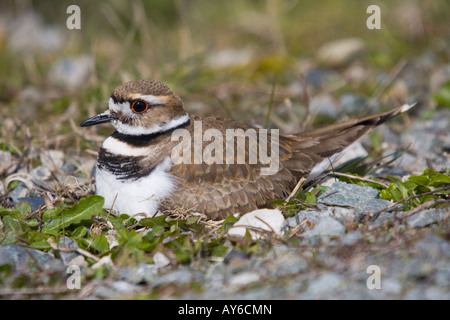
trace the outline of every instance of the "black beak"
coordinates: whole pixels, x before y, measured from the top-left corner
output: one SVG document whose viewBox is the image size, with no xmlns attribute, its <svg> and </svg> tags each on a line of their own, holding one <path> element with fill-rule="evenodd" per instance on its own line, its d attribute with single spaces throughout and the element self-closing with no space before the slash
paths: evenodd
<svg viewBox="0 0 450 320">
<path fill-rule="evenodd" d="M 108 109 L 107 111 L 85 120 L 80 124 L 80 127 L 86 127 L 103 123 L 109 122 L 114 119 L 110 116 L 110 112 Z"/>
</svg>

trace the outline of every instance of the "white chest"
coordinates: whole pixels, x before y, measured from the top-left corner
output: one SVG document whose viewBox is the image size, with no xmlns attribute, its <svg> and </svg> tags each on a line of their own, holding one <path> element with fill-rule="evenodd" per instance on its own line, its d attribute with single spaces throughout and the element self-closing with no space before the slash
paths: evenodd
<svg viewBox="0 0 450 320">
<path fill-rule="evenodd" d="M 138 220 L 145 217 L 151 217 L 156 214 L 161 201 L 175 190 L 175 182 L 173 176 L 169 173 L 172 163 L 170 157 L 167 157 L 162 163 L 157 166 L 149 175 L 133 181 L 120 180 L 112 173 L 97 166 L 95 175 L 96 181 L 96 194 L 105 198 L 104 209 L 111 209 L 121 214 L 123 213 L 131 216 L 142 213 L 144 215 L 134 216 Z"/>
</svg>

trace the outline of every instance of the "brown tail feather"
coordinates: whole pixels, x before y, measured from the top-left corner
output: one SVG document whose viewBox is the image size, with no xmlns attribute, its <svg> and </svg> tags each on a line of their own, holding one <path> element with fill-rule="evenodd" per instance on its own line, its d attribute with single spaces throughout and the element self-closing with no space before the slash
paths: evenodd
<svg viewBox="0 0 450 320">
<path fill-rule="evenodd" d="M 360 119 L 350 120 L 345 122 L 327 126 L 322 128 L 315 129 L 311 131 L 296 134 L 297 138 L 308 140 L 308 138 L 313 138 L 324 137 L 328 135 L 335 135 L 337 132 L 360 126 L 369 128 L 365 131 L 360 136 L 377 126 L 397 116 L 402 113 L 407 111 L 415 105 L 409 105 L 405 104 L 402 106 L 387 112 L 380 114 L 365 117 Z"/>
<path fill-rule="evenodd" d="M 342 151 L 360 138 L 365 134 L 377 126 L 410 109 L 413 105 L 404 105 L 388 112 L 345 122 L 313 130 L 308 132 L 296 134 L 294 138 L 297 142 L 292 148 L 299 154 L 308 155 L 316 160 L 313 161 L 321 167 L 321 161 L 334 155 Z M 317 174 L 314 167 L 309 169 L 314 171 L 313 176 Z"/>
</svg>

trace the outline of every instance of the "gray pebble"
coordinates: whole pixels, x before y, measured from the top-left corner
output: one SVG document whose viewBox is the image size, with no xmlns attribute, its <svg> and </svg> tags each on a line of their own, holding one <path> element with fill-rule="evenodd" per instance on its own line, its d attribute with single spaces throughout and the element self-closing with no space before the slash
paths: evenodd
<svg viewBox="0 0 450 320">
<path fill-rule="evenodd" d="M 379 192 L 371 187 L 362 187 L 357 185 L 340 182 L 335 182 L 318 198 L 318 202 L 327 205 L 348 207 L 352 207 L 356 209 L 356 213 L 360 215 L 366 214 L 369 212 L 375 212 L 388 206 L 390 202 L 382 199 L 378 199 Z"/>
<path fill-rule="evenodd" d="M 61 270 L 65 270 L 65 268 L 60 260 L 54 258 L 51 254 L 30 248 L 26 248 L 16 245 L 7 245 L 5 246 L 0 246 L 0 265 L 7 264 L 12 266 L 14 271 L 23 272 L 37 272 L 41 270 L 56 271 Z"/>
<path fill-rule="evenodd" d="M 118 276 L 122 279 L 129 282 L 137 284 L 144 283 L 151 283 L 156 280 L 158 273 L 158 268 L 153 264 L 142 263 L 137 266 L 132 268 L 123 268 L 118 270 Z"/>
<path fill-rule="evenodd" d="M 180 268 L 180 269 L 163 274 L 158 277 L 151 285 L 153 287 L 164 286 L 169 284 L 184 285 L 194 281 L 198 281 L 203 279 L 204 275 L 197 271 L 186 268 Z"/>
<path fill-rule="evenodd" d="M 327 237 L 331 237 L 339 235 L 345 233 L 345 228 L 340 222 L 333 218 L 329 217 L 323 217 L 314 227 L 314 228 L 303 233 L 303 237 L 312 237 L 316 236 Z"/>
<path fill-rule="evenodd" d="M 343 283 L 342 277 L 335 273 L 329 272 L 323 274 L 316 279 L 309 282 L 307 290 L 302 294 L 302 298 L 307 299 L 322 299 L 333 296 L 339 288 Z"/>
<path fill-rule="evenodd" d="M 16 204 L 17 204 L 22 201 L 24 201 L 28 202 L 31 208 L 31 211 L 35 211 L 35 210 L 39 209 L 40 206 L 45 205 L 45 202 L 43 197 L 20 197 L 22 198 L 17 198 L 17 200 Z"/>
</svg>

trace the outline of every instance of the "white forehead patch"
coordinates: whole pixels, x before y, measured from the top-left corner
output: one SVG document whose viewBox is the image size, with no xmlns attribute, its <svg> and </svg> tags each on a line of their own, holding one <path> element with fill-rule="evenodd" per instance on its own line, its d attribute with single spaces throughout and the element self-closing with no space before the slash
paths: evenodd
<svg viewBox="0 0 450 320">
<path fill-rule="evenodd" d="M 128 116 L 131 116 L 133 113 L 130 108 L 130 103 L 128 102 L 117 103 L 111 98 L 110 97 L 108 105 L 109 109 L 116 112 L 120 112 Z"/>
</svg>

